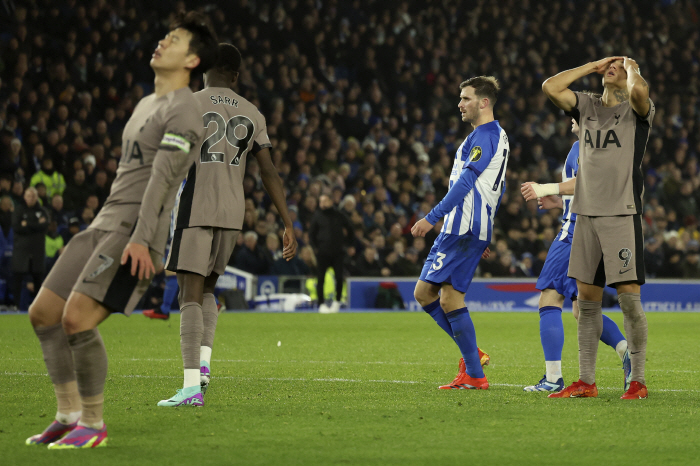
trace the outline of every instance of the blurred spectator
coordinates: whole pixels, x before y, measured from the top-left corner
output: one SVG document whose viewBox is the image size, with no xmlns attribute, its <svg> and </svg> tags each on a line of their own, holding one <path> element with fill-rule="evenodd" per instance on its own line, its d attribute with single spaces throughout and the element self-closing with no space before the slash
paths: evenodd
<svg viewBox="0 0 700 466">
<path fill-rule="evenodd" d="M 13 214 L 14 206 L 13 202 L 10 196 L 4 195 L 0 200 L 0 229 L 2 229 L 2 233 L 6 240 L 8 239 L 11 232 L 12 224 L 12 218 Z"/>
<path fill-rule="evenodd" d="M 258 234 L 253 231 L 249 231 L 243 234 L 243 245 L 240 247 L 235 255 L 233 266 L 250 273 L 261 275 L 266 274 L 271 264 L 258 244 Z"/>
<path fill-rule="evenodd" d="M 67 244 L 75 235 L 81 231 L 81 223 L 79 218 L 74 216 L 70 218 L 68 224 L 68 228 L 64 229 L 61 233 L 63 240 L 64 244 Z"/>
<path fill-rule="evenodd" d="M 63 207 L 64 204 L 62 195 L 57 193 L 52 196 L 51 200 L 51 204 L 48 210 L 51 219 L 56 222 L 58 228 L 62 228 L 67 227 L 70 217 L 69 213 Z"/>
<path fill-rule="evenodd" d="M 45 241 L 46 257 L 46 273 L 48 274 L 58 258 L 59 255 L 63 252 L 64 244 L 63 237 L 58 232 L 58 227 L 55 220 L 50 219 Z"/>
<path fill-rule="evenodd" d="M 54 169 L 54 165 L 53 160 L 49 157 L 45 157 L 41 163 L 41 169 L 32 176 L 30 185 L 36 187 L 38 183 L 43 183 L 46 188 L 46 195 L 49 199 L 55 194 L 62 194 L 66 187 L 65 179 L 61 173 Z"/>
<path fill-rule="evenodd" d="M 34 292 L 38 291 L 44 278 L 45 266 L 45 236 L 49 225 L 47 212 L 39 204 L 36 188 L 30 187 L 25 190 L 24 203 L 16 205 L 13 216 L 14 246 L 12 256 L 12 271 L 14 275 L 14 287 L 13 291 L 15 306 L 19 307 L 25 275 L 31 274 Z"/>
<path fill-rule="evenodd" d="M 69 182 L 63 193 L 64 205 L 66 210 L 74 212 L 81 210 L 85 206 L 87 199 L 90 194 L 90 189 L 86 182 L 85 171 L 82 169 L 77 169 L 75 173 L 72 182 Z"/>
<path fill-rule="evenodd" d="M 376 249 L 372 246 L 367 246 L 364 251 L 363 256 L 357 260 L 358 276 L 372 277 L 381 276 L 381 269 L 382 269 Z"/>
</svg>

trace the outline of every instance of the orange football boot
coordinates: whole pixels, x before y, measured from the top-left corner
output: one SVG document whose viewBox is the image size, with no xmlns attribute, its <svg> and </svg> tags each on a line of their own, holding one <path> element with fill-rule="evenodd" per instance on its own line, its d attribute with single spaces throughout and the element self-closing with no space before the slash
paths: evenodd
<svg viewBox="0 0 700 466">
<path fill-rule="evenodd" d="M 628 390 L 623 394 L 621 398 L 626 400 L 631 399 L 644 399 L 648 398 L 648 392 L 646 386 L 636 381 L 632 381 Z"/>
<path fill-rule="evenodd" d="M 591 384 L 587 384 L 579 379 L 579 380 L 568 387 L 559 392 L 548 395 L 548 398 L 561 398 L 598 397 L 598 391 L 595 383 Z"/>
<path fill-rule="evenodd" d="M 470 376 L 464 372 L 457 375 L 451 384 L 438 387 L 441 389 L 481 389 L 485 390 L 489 388 L 489 385 L 486 377 L 480 378 L 474 378 Z"/>
</svg>

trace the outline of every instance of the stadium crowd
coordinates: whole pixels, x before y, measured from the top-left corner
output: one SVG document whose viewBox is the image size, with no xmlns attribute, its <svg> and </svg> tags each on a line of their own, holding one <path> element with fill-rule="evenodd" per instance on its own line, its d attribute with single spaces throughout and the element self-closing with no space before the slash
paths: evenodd
<svg viewBox="0 0 700 466">
<path fill-rule="evenodd" d="M 441 223 L 425 238 L 412 238 L 409 228 L 445 196 L 455 151 L 470 130 L 460 120 L 457 108 L 460 81 L 475 75 L 495 75 L 503 87 L 494 113 L 511 139 L 507 191 L 496 219 L 493 253 L 480 267 L 480 276 L 503 277 L 537 276 L 559 227 L 561 211 L 540 211 L 535 201 L 525 203 L 519 192 L 523 181 L 552 182 L 559 179 L 562 165 L 573 140 L 570 121 L 541 92 L 541 81 L 563 70 L 613 54 L 634 57 L 650 85 L 657 111 L 642 168 L 645 175 L 645 259 L 648 278 L 700 278 L 700 234 L 698 227 L 700 192 L 700 13 L 690 0 L 549 1 L 469 1 L 291 0 L 270 2 L 239 0 L 230 2 L 175 3 L 177 9 L 196 6 L 209 14 L 221 41 L 235 43 L 245 59 L 235 90 L 258 106 L 266 118 L 274 162 L 286 186 L 301 254 L 290 263 L 280 260 L 280 219 L 263 189 L 257 162 L 249 157 L 244 185 L 246 200 L 244 230 L 230 263 L 257 274 L 311 274 L 316 264 L 308 233 L 321 193 L 327 193 L 354 226 L 347 247 L 346 269 L 350 276 L 417 276 Z M 75 233 L 88 226 L 105 201 L 119 164 L 122 128 L 139 99 L 154 91 L 150 55 L 167 29 L 172 2 L 8 0 L 0 4 L 0 247 L 4 250 L 0 273 L 7 284 L 34 271 L 13 268 L 12 253 L 18 246 L 18 213 L 28 208 L 26 189 L 32 186 L 49 220 L 37 227 L 43 234 L 29 248 L 45 247 L 48 267 Z M 602 92 L 601 81 L 594 74 L 575 84 L 580 89 Z M 202 89 L 201 77 L 191 83 L 194 90 Z"/>
</svg>

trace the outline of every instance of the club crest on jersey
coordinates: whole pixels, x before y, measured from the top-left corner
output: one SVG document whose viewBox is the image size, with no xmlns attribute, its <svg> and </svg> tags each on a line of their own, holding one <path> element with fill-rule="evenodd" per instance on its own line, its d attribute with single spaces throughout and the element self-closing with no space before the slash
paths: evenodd
<svg viewBox="0 0 700 466">
<path fill-rule="evenodd" d="M 482 153 L 482 151 L 481 147 L 477 146 L 471 150 L 470 155 L 470 162 L 474 162 L 478 161 L 481 157 Z"/>
</svg>

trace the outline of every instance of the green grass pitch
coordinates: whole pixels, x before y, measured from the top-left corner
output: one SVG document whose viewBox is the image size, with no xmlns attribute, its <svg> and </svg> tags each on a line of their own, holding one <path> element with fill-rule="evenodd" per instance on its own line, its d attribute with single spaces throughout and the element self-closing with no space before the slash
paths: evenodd
<svg viewBox="0 0 700 466">
<path fill-rule="evenodd" d="M 616 352 L 601 343 L 597 371 L 600 394 L 597 399 L 546 399 L 546 394 L 522 392 L 522 386 L 538 381 L 544 371 L 536 313 L 473 313 L 479 345 L 492 356 L 492 364 L 485 369 L 492 387 L 486 391 L 436 389 L 455 377 L 459 355 L 456 347 L 425 313 L 393 313 L 289 314 L 229 313 L 220 316 L 212 362 L 214 377 L 203 408 L 159 408 L 156 401 L 171 396 L 181 385 L 178 314 L 167 322 L 147 320 L 140 315 L 112 317 L 100 327 L 108 350 L 110 366 L 105 393 L 109 447 L 87 451 L 48 451 L 45 447 L 25 446 L 24 439 L 39 432 L 54 418 L 55 404 L 38 343 L 25 315 L 0 316 L 0 465 L 14 465 L 208 465 L 455 464 L 500 465 L 558 464 L 575 465 L 700 465 L 700 391 L 695 384 L 700 367 L 700 314 L 650 313 L 647 376 L 650 398 L 642 401 L 621 401 L 623 374 Z M 564 313 L 566 336 L 563 365 L 566 384 L 577 378 L 577 349 L 574 316 Z M 623 315 L 614 312 L 611 317 L 621 325 Z"/>
</svg>

